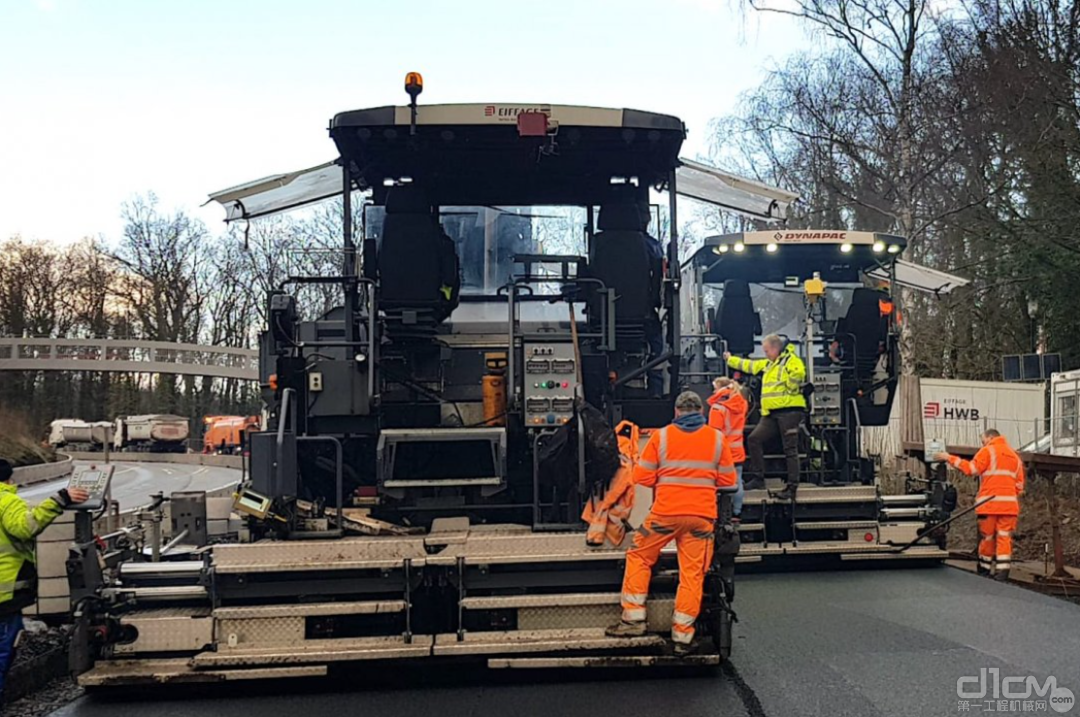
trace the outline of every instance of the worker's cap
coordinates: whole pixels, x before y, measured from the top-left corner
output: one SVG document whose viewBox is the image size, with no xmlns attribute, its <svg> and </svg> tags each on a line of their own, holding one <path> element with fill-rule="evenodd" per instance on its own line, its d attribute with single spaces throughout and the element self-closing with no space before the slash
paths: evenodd
<svg viewBox="0 0 1080 717">
<path fill-rule="evenodd" d="M 675 403 L 675 408 L 680 411 L 690 412 L 691 411 L 703 411 L 703 403 L 699 395 L 692 391 L 684 391 L 677 396 Z"/>
</svg>

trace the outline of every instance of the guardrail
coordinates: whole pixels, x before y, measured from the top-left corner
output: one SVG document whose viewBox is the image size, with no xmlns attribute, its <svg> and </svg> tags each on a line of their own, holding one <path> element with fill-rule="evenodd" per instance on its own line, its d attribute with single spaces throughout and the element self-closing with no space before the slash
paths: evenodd
<svg viewBox="0 0 1080 717">
<path fill-rule="evenodd" d="M 60 461 L 16 468 L 13 471 L 13 483 L 18 486 L 26 486 L 58 479 L 69 475 L 73 468 L 73 460 L 70 456 Z"/>
<path fill-rule="evenodd" d="M 108 458 L 110 462 L 165 463 L 241 469 L 243 459 L 239 456 L 234 456 L 207 454 L 155 453 L 144 453 L 110 452 Z M 66 452 L 62 455 L 70 456 L 73 460 L 104 462 L 106 457 L 104 452 Z"/>
<path fill-rule="evenodd" d="M 36 371 L 40 370 L 101 371 L 174 374 L 258 380 L 258 351 L 253 349 L 137 340 L 96 339 L 14 338 L 0 338 L 0 370 Z"/>
</svg>

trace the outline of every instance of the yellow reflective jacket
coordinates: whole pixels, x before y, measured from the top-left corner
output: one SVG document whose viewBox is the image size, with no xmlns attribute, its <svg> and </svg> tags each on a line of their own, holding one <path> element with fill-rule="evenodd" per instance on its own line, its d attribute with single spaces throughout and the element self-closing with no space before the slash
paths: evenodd
<svg viewBox="0 0 1080 717">
<path fill-rule="evenodd" d="M 749 359 L 733 356 L 727 361 L 730 367 L 744 373 L 755 374 L 762 374 L 761 413 L 764 417 L 774 410 L 788 408 L 806 408 L 807 404 L 800 386 L 807 376 L 804 362 L 796 355 L 794 345 L 788 344 L 776 360 L 762 359 Z"/>
<path fill-rule="evenodd" d="M 0 612 L 18 609 L 32 603 L 36 597 L 36 579 L 34 538 L 62 513 L 63 509 L 56 499 L 50 497 L 32 509 L 16 493 L 16 486 L 9 483 L 0 483 Z"/>
</svg>

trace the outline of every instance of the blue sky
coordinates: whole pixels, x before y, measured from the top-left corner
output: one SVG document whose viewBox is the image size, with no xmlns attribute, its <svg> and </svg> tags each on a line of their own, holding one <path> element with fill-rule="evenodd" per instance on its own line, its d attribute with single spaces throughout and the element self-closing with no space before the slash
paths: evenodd
<svg viewBox="0 0 1080 717">
<path fill-rule="evenodd" d="M 198 208 L 208 192 L 270 174 L 331 160 L 335 150 L 325 131 L 328 118 L 342 110 L 406 102 L 401 83 L 407 70 L 421 71 L 426 80 L 421 102 L 536 102 L 626 107 L 676 114 L 686 122 L 691 134 L 683 154 L 705 150 L 708 120 L 733 110 L 739 93 L 759 83 L 765 71 L 808 40 L 787 18 L 741 11 L 740 0 L 410 1 L 290 0 L 0 0 L 0 239 L 14 234 L 66 242 L 85 236 L 116 237 L 121 230 L 119 204 L 138 193 L 154 191 L 165 207 L 191 210 L 215 231 L 222 229 L 220 207 Z"/>
</svg>

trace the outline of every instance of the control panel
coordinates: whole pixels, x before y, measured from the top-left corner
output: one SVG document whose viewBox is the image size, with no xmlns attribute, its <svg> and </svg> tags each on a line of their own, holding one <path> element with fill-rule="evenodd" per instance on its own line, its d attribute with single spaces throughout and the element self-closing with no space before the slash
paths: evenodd
<svg viewBox="0 0 1080 717">
<path fill-rule="evenodd" d="M 68 489 L 79 488 L 86 490 L 90 494 L 88 499 L 82 503 L 72 505 L 76 508 L 82 510 L 99 510 L 104 504 L 104 500 L 109 488 L 115 467 L 109 464 L 102 465 L 76 466 L 68 482 Z"/>
<path fill-rule="evenodd" d="M 526 343 L 524 347 L 524 413 L 526 425 L 532 427 L 561 425 L 568 422 L 573 415 L 575 394 L 577 389 L 577 368 L 573 343 Z"/>
<path fill-rule="evenodd" d="M 815 373 L 813 380 L 814 390 L 812 401 L 813 407 L 810 418 L 812 425 L 827 426 L 840 426 L 842 417 L 842 400 L 841 377 L 840 373 L 823 373 Z"/>
</svg>

